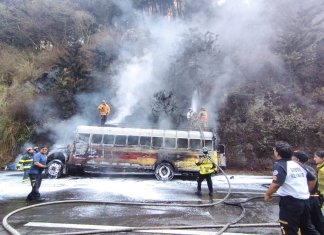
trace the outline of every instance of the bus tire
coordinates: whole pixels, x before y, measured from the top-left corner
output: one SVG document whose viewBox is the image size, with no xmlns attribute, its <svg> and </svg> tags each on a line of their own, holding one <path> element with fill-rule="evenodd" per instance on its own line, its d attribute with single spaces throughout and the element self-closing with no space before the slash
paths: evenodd
<svg viewBox="0 0 324 235">
<path fill-rule="evenodd" d="M 63 170 L 63 163 L 61 161 L 57 160 L 53 160 L 47 164 L 47 168 L 46 173 L 48 177 L 53 179 L 60 178 L 62 176 Z"/>
<path fill-rule="evenodd" d="M 169 163 L 161 162 L 163 163 L 158 164 L 156 168 L 155 169 L 155 176 L 157 180 L 166 181 L 167 181 L 171 180 L 174 176 L 174 170 L 171 164 Z"/>
</svg>

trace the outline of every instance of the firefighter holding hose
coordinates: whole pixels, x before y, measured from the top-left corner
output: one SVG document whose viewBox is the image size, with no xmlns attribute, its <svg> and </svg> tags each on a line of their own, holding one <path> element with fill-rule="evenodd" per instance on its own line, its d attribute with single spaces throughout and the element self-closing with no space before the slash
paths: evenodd
<svg viewBox="0 0 324 235">
<path fill-rule="evenodd" d="M 209 154 L 208 149 L 207 147 L 203 147 L 202 150 L 202 155 L 200 155 L 198 160 L 196 161 L 196 165 L 200 167 L 199 175 L 197 181 L 197 190 L 196 194 L 200 196 L 202 195 L 201 190 L 201 184 L 204 179 L 206 179 L 209 191 L 209 196 L 212 196 L 213 194 L 213 186 L 211 177 L 214 172 L 215 174 L 216 169 L 216 165 L 211 158 L 211 157 Z"/>
</svg>

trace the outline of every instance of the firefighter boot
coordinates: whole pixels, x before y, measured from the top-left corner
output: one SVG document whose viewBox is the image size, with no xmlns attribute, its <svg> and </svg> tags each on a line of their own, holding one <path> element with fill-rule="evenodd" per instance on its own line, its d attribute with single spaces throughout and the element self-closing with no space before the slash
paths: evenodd
<svg viewBox="0 0 324 235">
<path fill-rule="evenodd" d="M 202 196 L 202 194 L 201 190 L 197 190 L 195 193 L 196 195 L 201 196 Z"/>
</svg>

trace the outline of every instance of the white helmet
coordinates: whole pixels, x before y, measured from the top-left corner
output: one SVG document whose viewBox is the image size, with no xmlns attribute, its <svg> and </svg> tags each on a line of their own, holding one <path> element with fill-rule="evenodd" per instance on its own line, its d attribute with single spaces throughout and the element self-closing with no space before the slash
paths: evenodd
<svg viewBox="0 0 324 235">
<path fill-rule="evenodd" d="M 206 147 L 204 147 L 203 146 L 202 151 L 204 154 L 208 154 L 208 148 Z"/>
</svg>

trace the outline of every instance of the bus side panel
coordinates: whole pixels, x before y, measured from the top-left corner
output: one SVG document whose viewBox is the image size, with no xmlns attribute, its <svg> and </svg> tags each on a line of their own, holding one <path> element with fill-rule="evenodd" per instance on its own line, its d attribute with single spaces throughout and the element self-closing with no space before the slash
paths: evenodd
<svg viewBox="0 0 324 235">
<path fill-rule="evenodd" d="M 92 160 L 88 161 L 88 164 L 91 164 L 99 169 L 100 168 L 104 168 L 109 169 L 117 172 L 123 170 L 132 171 L 130 170 L 142 171 L 140 170 L 152 169 L 152 171 L 157 160 L 157 156 L 156 152 L 146 148 L 136 147 L 122 147 L 124 146 L 116 147 L 108 146 L 100 148 L 93 146 L 92 150 L 93 148 L 97 154 L 93 156 Z"/>
<path fill-rule="evenodd" d="M 155 153 L 149 149 L 144 149 L 140 147 L 115 147 L 113 151 L 114 161 L 118 164 L 132 168 L 139 168 L 143 167 L 146 169 L 152 169 L 152 167 L 155 163 L 157 161 L 157 157 L 156 153 Z"/>
<path fill-rule="evenodd" d="M 195 172 L 199 170 L 199 168 L 196 164 L 196 161 L 198 157 L 199 153 L 199 151 L 185 150 L 178 150 L 175 158 L 174 161 L 175 166 L 177 167 L 179 172 L 184 171 L 195 171 Z"/>
</svg>

